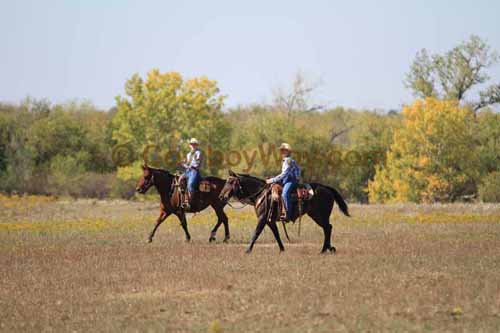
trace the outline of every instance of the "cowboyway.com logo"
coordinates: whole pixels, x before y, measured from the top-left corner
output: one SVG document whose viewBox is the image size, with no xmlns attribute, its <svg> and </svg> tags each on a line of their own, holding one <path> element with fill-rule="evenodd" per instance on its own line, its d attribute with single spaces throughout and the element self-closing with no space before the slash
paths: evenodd
<svg viewBox="0 0 500 333">
<path fill-rule="evenodd" d="M 209 168 L 224 169 L 237 168 L 245 173 L 250 173 L 258 167 L 269 168 L 280 168 L 282 159 L 277 145 L 264 143 L 252 149 L 220 151 L 207 144 L 205 149 L 200 149 Z M 293 151 L 293 158 L 302 166 L 309 170 L 328 167 L 337 168 L 341 165 L 349 167 L 364 167 L 378 163 L 385 157 L 385 151 L 367 150 L 363 151 L 355 150 L 342 150 L 332 147 L 323 150 Z M 177 148 L 169 149 L 164 149 L 154 144 L 148 144 L 139 152 L 135 151 L 131 143 L 123 143 L 115 146 L 112 150 L 112 159 L 116 166 L 125 166 L 129 165 L 139 158 L 151 165 L 163 166 L 175 165 L 184 160 L 185 152 Z"/>
</svg>

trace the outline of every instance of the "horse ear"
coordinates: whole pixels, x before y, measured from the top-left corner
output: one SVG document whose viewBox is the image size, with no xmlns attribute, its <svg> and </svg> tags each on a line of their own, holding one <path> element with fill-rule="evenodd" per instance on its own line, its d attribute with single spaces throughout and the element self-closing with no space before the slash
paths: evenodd
<svg viewBox="0 0 500 333">
<path fill-rule="evenodd" d="M 144 165 L 141 165 L 142 170 L 146 170 L 148 168 L 146 164 L 142 164 Z"/>
<path fill-rule="evenodd" d="M 231 170 L 230 169 L 228 170 L 229 176 L 236 177 L 237 177 L 236 173 L 235 173 Z"/>
</svg>

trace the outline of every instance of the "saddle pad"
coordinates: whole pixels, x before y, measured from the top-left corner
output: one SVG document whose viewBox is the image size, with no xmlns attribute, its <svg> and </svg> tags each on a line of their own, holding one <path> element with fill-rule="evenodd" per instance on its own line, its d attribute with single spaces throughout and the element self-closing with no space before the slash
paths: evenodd
<svg viewBox="0 0 500 333">
<path fill-rule="evenodd" d="M 301 184 L 297 189 L 297 197 L 303 200 L 310 200 L 313 196 L 314 195 L 314 191 L 310 185 L 311 184 L 305 183 L 307 184 Z"/>
<path fill-rule="evenodd" d="M 291 198 L 294 202 L 300 198 L 302 200 L 309 200 L 313 197 L 314 193 L 314 191 L 310 185 L 311 184 L 305 183 L 307 184 L 299 184 L 296 191 L 291 193 Z M 272 200 L 276 201 L 280 200 L 282 192 L 283 187 L 279 184 L 273 184 L 271 188 L 272 194 Z"/>
</svg>

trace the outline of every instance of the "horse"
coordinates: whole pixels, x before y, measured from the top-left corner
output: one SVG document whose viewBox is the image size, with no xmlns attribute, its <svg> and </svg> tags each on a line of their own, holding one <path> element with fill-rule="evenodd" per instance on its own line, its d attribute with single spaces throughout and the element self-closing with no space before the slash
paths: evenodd
<svg viewBox="0 0 500 333">
<path fill-rule="evenodd" d="M 255 211 L 257 216 L 258 222 L 246 252 L 250 254 L 256 241 L 267 224 L 270 228 L 281 251 L 285 250 L 276 224 L 280 212 L 275 208 L 270 189 L 265 180 L 246 174 L 237 174 L 229 169 L 229 177 L 218 197 L 225 202 L 228 202 L 231 197 L 235 197 L 238 201 L 255 206 Z M 331 244 L 332 226 L 330 223 L 330 217 L 335 201 L 344 215 L 350 216 L 347 204 L 339 192 L 332 187 L 317 183 L 309 183 L 314 193 L 310 200 L 304 201 L 303 206 L 300 210 L 295 204 L 295 209 L 293 213 L 293 221 L 305 214 L 311 217 L 315 223 L 323 229 L 324 237 L 323 247 L 320 253 L 325 253 L 329 251 L 335 254 L 336 248 Z"/>
<path fill-rule="evenodd" d="M 140 178 L 136 187 L 136 191 L 141 194 L 145 194 L 153 185 L 160 195 L 160 214 L 156 221 L 155 225 L 148 238 L 148 242 L 151 243 L 158 228 L 166 218 L 172 214 L 177 216 L 185 233 L 186 241 L 190 241 L 191 237 L 187 227 L 186 212 L 190 212 L 195 213 L 203 210 L 210 206 L 214 209 L 218 219 L 217 223 L 210 233 L 209 242 L 215 241 L 218 228 L 223 224 L 225 232 L 224 242 L 227 242 L 230 238 L 228 218 L 224 211 L 225 204 L 227 203 L 219 199 L 219 195 L 225 183 L 225 180 L 214 176 L 205 177 L 201 180 L 209 183 L 209 192 L 196 192 L 192 200 L 190 209 L 182 208 L 182 203 L 179 186 L 176 186 L 174 182 L 178 176 L 172 174 L 166 170 L 158 169 L 142 165 L 143 174 Z"/>
</svg>

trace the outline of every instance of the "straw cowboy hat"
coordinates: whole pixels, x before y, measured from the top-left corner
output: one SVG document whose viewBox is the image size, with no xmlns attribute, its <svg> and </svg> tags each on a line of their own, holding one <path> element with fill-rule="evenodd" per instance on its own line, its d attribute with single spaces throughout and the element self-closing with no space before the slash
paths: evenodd
<svg viewBox="0 0 500 333">
<path fill-rule="evenodd" d="M 287 143 L 282 143 L 279 148 L 281 150 L 286 150 L 290 152 L 292 151 L 292 150 L 291 146 Z"/>
<path fill-rule="evenodd" d="M 199 143 L 197 139 L 196 138 L 192 138 L 189 140 L 189 144 L 193 144 L 198 145 Z"/>
</svg>

